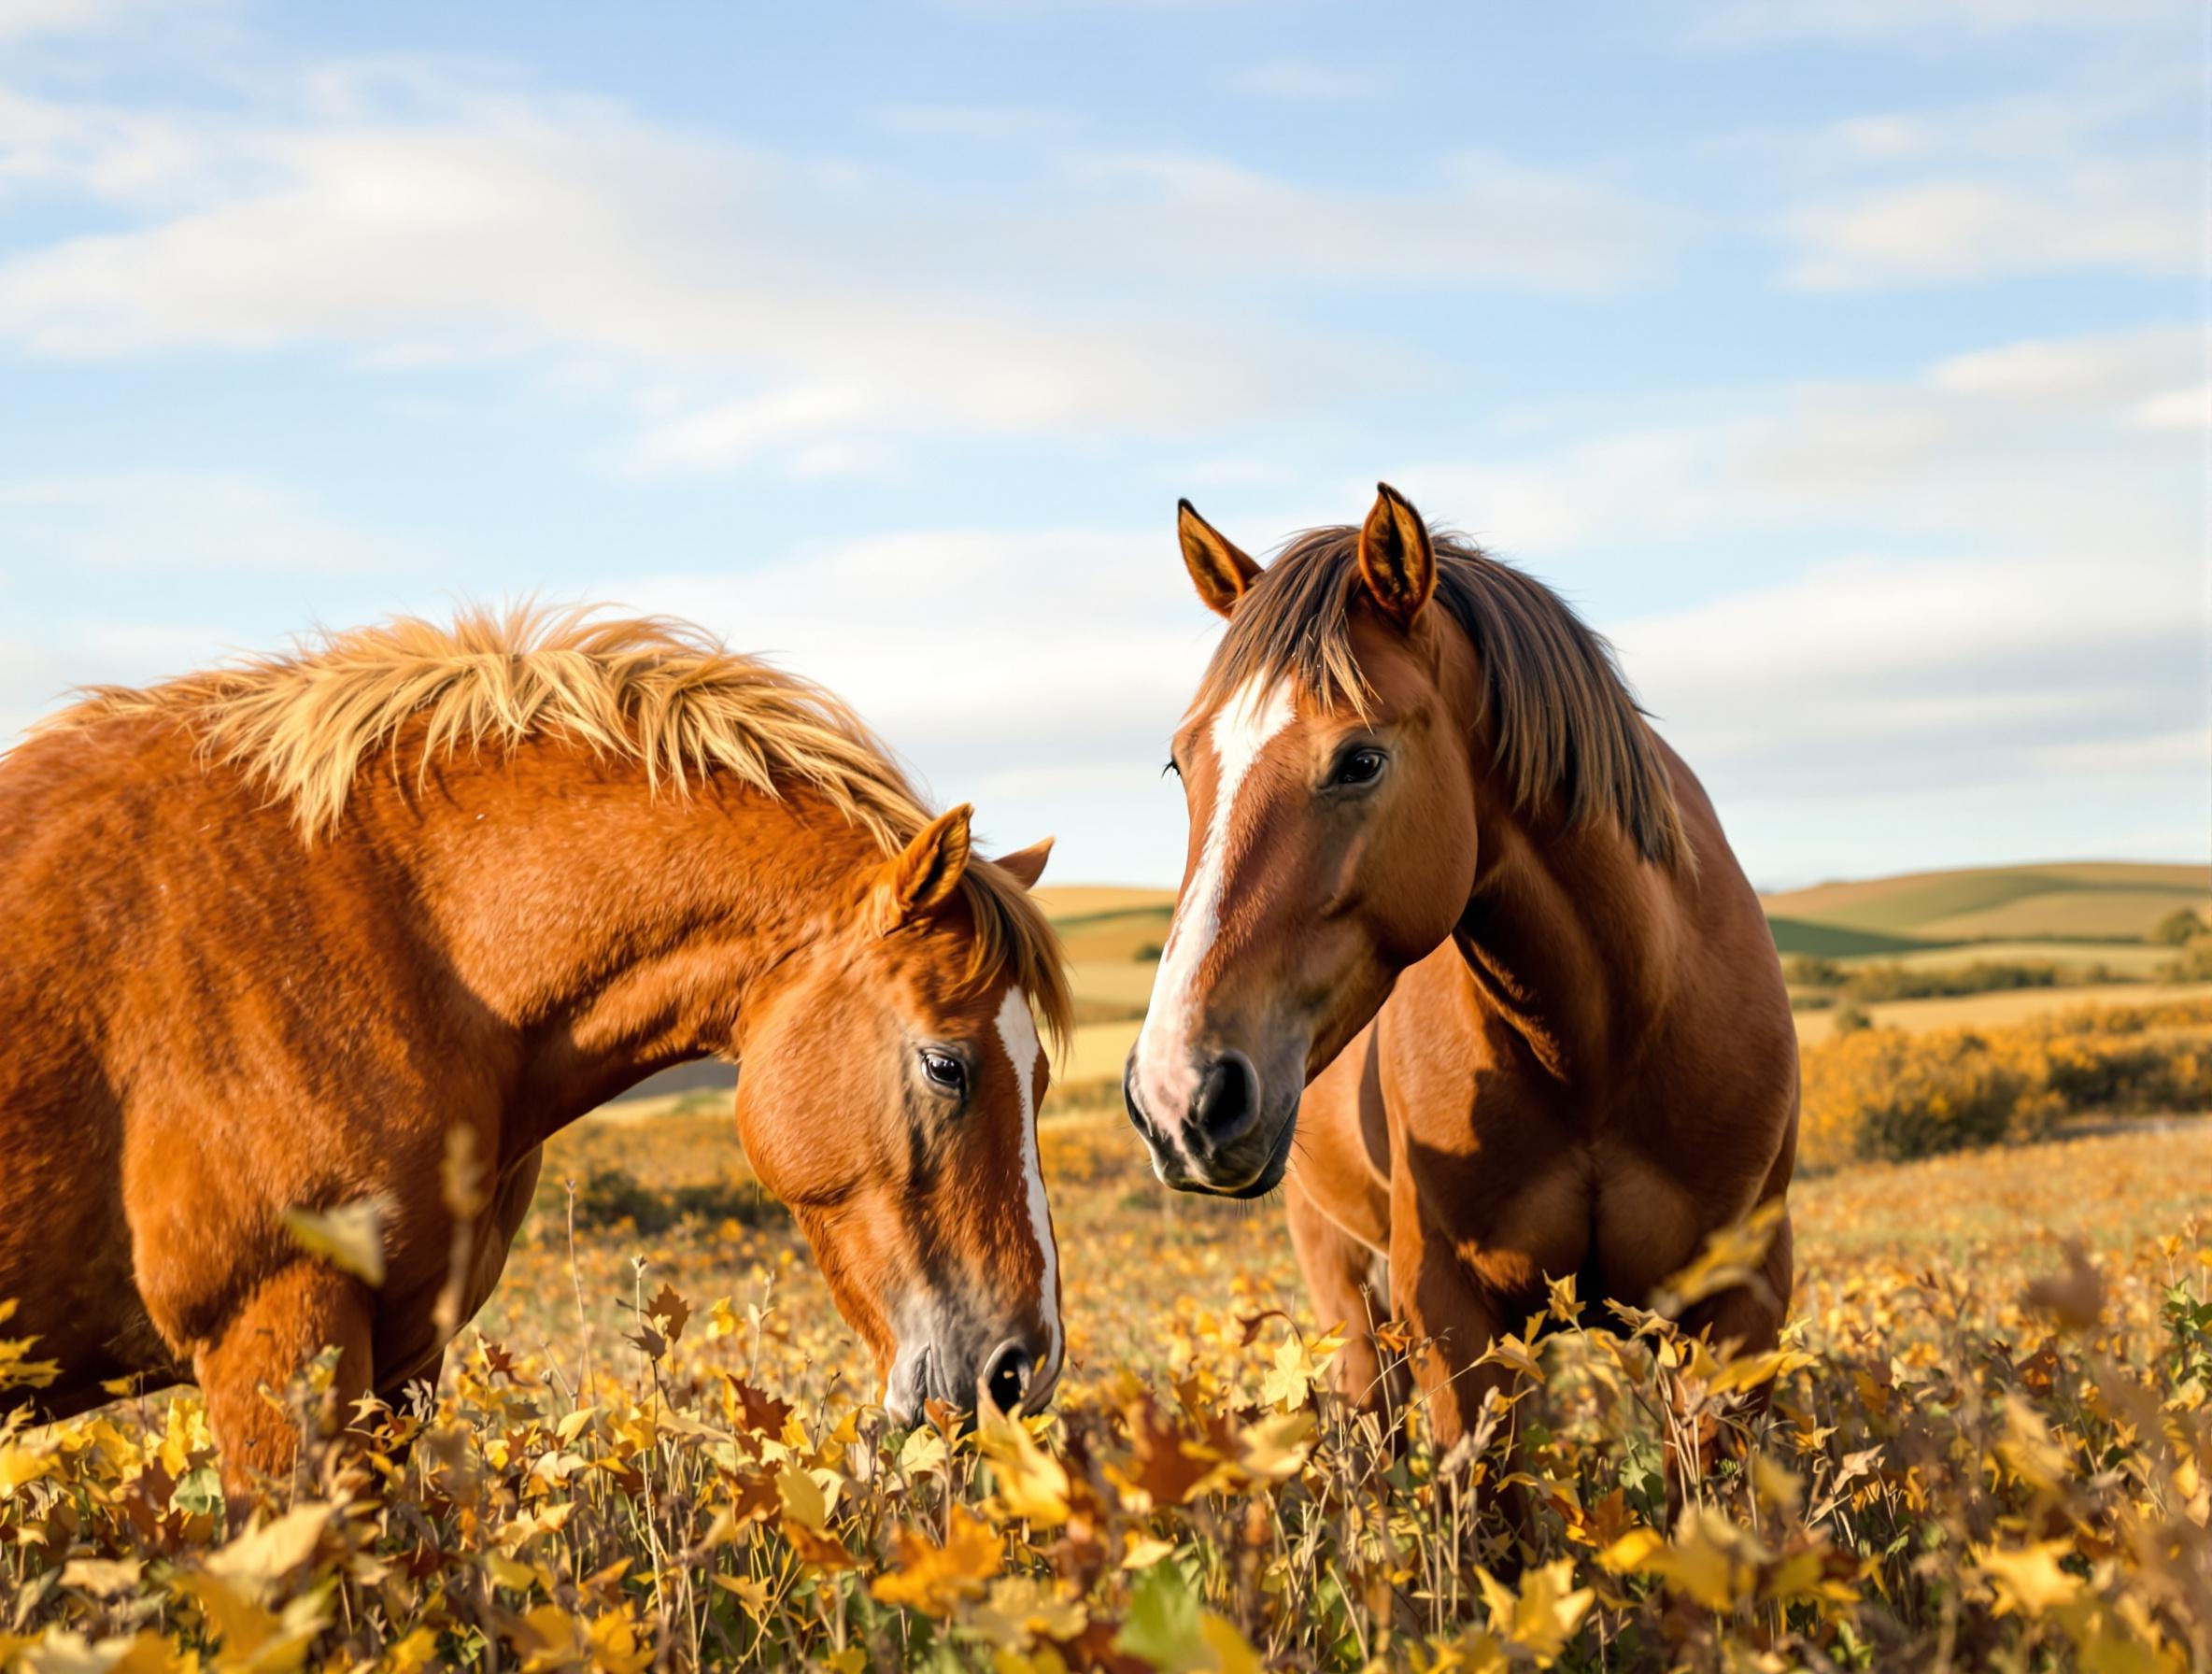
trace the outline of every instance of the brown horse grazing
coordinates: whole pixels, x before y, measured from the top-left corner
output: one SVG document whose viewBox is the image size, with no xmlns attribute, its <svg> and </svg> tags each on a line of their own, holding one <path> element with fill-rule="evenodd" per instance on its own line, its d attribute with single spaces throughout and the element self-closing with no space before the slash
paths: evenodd
<svg viewBox="0 0 2212 1674">
<path fill-rule="evenodd" d="M 1468 546 L 1433 538 L 1409 504 L 1385 486 L 1364 526 L 1306 533 L 1265 571 L 1183 505 L 1181 545 L 1200 595 L 1229 625 L 1172 747 L 1192 816 L 1188 866 L 1145 1024 L 1126 1076 L 1128 1110 L 1163 1180 L 1183 1189 L 1254 1197 L 1288 1176 L 1290 1225 L 1321 1315 L 1364 1325 L 1369 1270 L 1387 1258 L 1390 1309 L 1428 1342 L 1413 1368 L 1439 1441 L 1456 1440 L 1508 1370 L 1475 1364 L 1496 1334 L 1544 1305 L 1546 1277 L 1578 1276 L 1580 1297 L 1642 1303 L 1719 1228 L 1784 1194 L 1793 1168 L 1797 1108 L 1796 1038 L 1765 915 L 1693 774 L 1646 724 L 1599 637 L 1542 585 Z M 1757 1283 L 1714 1296 L 1684 1323 L 1756 1349 L 1774 1344 L 1792 1285 L 1786 1217 Z M 1342 1360 L 1348 1393 L 1375 1388 L 1376 1355 L 1363 1341 Z"/>
<path fill-rule="evenodd" d="M 390 1402 L 493 1288 L 554 1132 L 655 1070 L 714 1053 L 742 1061 L 737 1127 L 760 1180 L 789 1205 L 882 1375 L 885 1405 L 903 1419 L 931 1397 L 967 1408 L 982 1385 L 1006 1410 L 1043 1403 L 1060 1369 L 1059 1285 L 1033 1125 L 1047 1079 L 1033 1015 L 1058 1038 L 1070 1011 L 1056 936 L 1029 897 L 1048 844 L 989 863 L 970 854 L 967 807 L 930 819 L 881 746 L 833 697 L 667 623 L 521 611 L 464 616 L 453 630 L 404 619 L 301 651 L 141 690 L 97 689 L 0 760 L 0 889 L 11 920 L 0 983 L 0 1294 L 63 1375 L 37 1398 L 49 1417 L 97 1406 L 110 1379 L 202 1385 L 234 1495 L 292 1455 L 293 1427 L 262 1397 L 324 1345 L 341 1350 L 332 1405 L 371 1391 Z M 298 1245 L 285 1214 L 378 1200 L 386 1275 L 375 1287 Z M 458 1137 L 483 1168 L 475 1221 L 440 1176 Z"/>
</svg>

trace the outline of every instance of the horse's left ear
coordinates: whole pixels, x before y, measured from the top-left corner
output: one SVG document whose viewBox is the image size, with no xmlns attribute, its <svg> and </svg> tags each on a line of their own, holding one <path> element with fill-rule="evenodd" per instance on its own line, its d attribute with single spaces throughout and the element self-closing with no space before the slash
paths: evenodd
<svg viewBox="0 0 2212 1674">
<path fill-rule="evenodd" d="M 1014 877 L 1027 889 L 1034 889 L 1043 871 L 1055 840 L 1049 836 L 1027 847 L 999 858 L 992 863 Z"/>
<path fill-rule="evenodd" d="M 1382 614 L 1402 631 L 1410 628 L 1433 593 L 1437 577 L 1434 553 L 1425 525 L 1410 502 L 1386 483 L 1378 483 L 1378 497 L 1360 532 L 1356 554 L 1361 573 L 1371 598 Z"/>
<path fill-rule="evenodd" d="M 886 935 L 935 911 L 950 897 L 967 869 L 971 853 L 970 823 L 972 806 L 963 803 L 944 813 L 919 832 L 900 854 L 881 864 L 873 889 L 877 930 Z"/>
</svg>

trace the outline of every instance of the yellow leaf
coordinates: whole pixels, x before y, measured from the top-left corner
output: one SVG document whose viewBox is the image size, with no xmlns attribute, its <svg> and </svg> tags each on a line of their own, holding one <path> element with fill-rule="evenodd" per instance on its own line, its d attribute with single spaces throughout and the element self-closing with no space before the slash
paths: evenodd
<svg viewBox="0 0 2212 1674">
<path fill-rule="evenodd" d="M 374 1286 L 381 1286 L 387 1274 L 381 1227 L 390 1206 L 389 1199 L 380 1196 L 335 1207 L 322 1213 L 297 1207 L 285 1209 L 282 1218 L 286 1230 L 299 1247 Z"/>
<path fill-rule="evenodd" d="M 977 1428 L 977 1447 L 994 1465 L 998 1501 L 1005 1515 L 1042 1527 L 1056 1527 L 1068 1520 L 1070 1482 L 1063 1467 L 1039 1447 L 1020 1420 L 987 1411 Z"/>
<path fill-rule="evenodd" d="M 1747 1391 L 1788 1372 L 1817 1364 L 1816 1357 L 1793 1349 L 1780 1348 L 1769 1352 L 1739 1357 L 1720 1368 L 1708 1383 L 1709 1393 L 1717 1395 L 1737 1391 Z"/>
<path fill-rule="evenodd" d="M 2060 1560 L 2074 1550 L 2069 1540 L 2056 1539 L 2007 1550 L 1986 1546 L 1973 1549 L 1977 1569 L 1995 1584 L 1999 1596 L 1998 1614 L 2015 1610 L 2034 1617 L 2074 1601 L 2081 1593 L 2082 1580 L 2060 1568 Z"/>
<path fill-rule="evenodd" d="M 1657 1312 L 1676 1317 L 1696 1302 L 1757 1280 L 1786 1208 L 1780 1198 L 1759 1204 L 1743 1219 L 1714 1232 L 1693 1263 L 1663 1283 L 1652 1295 Z"/>
<path fill-rule="evenodd" d="M 1125 1553 L 1120 1566 L 1123 1569 L 1134 1571 L 1148 1569 L 1173 1553 L 1174 1547 L 1170 1542 L 1153 1537 L 1142 1535 L 1134 1530 L 1127 1530 L 1124 1532 Z"/>
<path fill-rule="evenodd" d="M 1256 1653 L 1233 1624 L 1218 1613 L 1209 1610 L 1200 1615 L 1199 1636 L 1212 1658 L 1212 1667 L 1222 1674 L 1261 1674 L 1262 1665 Z"/>
<path fill-rule="evenodd" d="M 312 1557 L 334 1508 L 324 1502 L 309 1502 L 240 1535 L 208 1556 L 206 1566 L 208 1572 L 236 1584 L 257 1597 Z"/>
<path fill-rule="evenodd" d="M 436 1634 L 428 1627 L 417 1626 L 390 1647 L 386 1653 L 392 1674 L 415 1674 L 430 1666 L 437 1654 L 438 1642 Z"/>
<path fill-rule="evenodd" d="M 1342 1329 L 1335 1328 L 1309 1342 L 1294 1330 L 1277 1351 L 1272 1369 L 1262 1377 L 1262 1399 L 1278 1408 L 1303 1405 L 1312 1389 L 1324 1380 L 1328 1366 L 1343 1345 Z"/>
<path fill-rule="evenodd" d="M 826 1533 L 829 1511 L 828 1502 L 821 1487 L 808 1473 L 787 1465 L 778 1471 L 775 1482 L 785 1513 L 793 1520 L 815 1534 Z"/>
<path fill-rule="evenodd" d="M 1284 1481 L 1299 1473 L 1311 1454 L 1311 1440 L 1316 1427 L 1316 1418 L 1311 1407 L 1301 1407 L 1263 1419 L 1241 1432 L 1241 1452 L 1238 1464 L 1246 1474 L 1263 1481 Z"/>
<path fill-rule="evenodd" d="M 25 1485 L 53 1472 L 56 1468 L 51 1454 L 11 1442 L 0 1445 L 0 1500 L 10 1497 Z"/>
<path fill-rule="evenodd" d="M 1666 1539 L 1656 1530 L 1647 1526 L 1630 1528 L 1598 1554 L 1598 1563 L 1610 1572 L 1624 1574 L 1640 1570 L 1653 1553 L 1664 1550 Z"/>
<path fill-rule="evenodd" d="M 927 1536 L 903 1528 L 893 1531 L 898 1553 L 896 1568 L 878 1577 L 871 1585 L 871 1594 L 882 1602 L 911 1606 L 938 1616 L 948 1614 L 958 1602 L 981 1596 L 985 1582 L 999 1573 L 1004 1557 L 1000 1537 L 966 1510 L 956 1506 L 950 1513 L 947 1537 L 942 1547 Z"/>
<path fill-rule="evenodd" d="M 1039 1636 L 1060 1640 L 1073 1639 L 1087 1625 L 1088 1616 L 1082 1604 L 1063 1596 L 1054 1584 L 1031 1576 L 1009 1576 L 991 1582 L 985 1600 L 968 1614 L 965 1624 L 1003 1652 L 1028 1652 Z"/>
<path fill-rule="evenodd" d="M 1574 1635 L 1595 1599 L 1592 1588 L 1574 1589 L 1574 1561 L 1563 1558 L 1523 1574 L 1517 1593 L 1510 1593 L 1485 1570 L 1476 1571 L 1490 1611 L 1490 1628 L 1531 1654 L 1538 1667 L 1549 1667 Z"/>
</svg>

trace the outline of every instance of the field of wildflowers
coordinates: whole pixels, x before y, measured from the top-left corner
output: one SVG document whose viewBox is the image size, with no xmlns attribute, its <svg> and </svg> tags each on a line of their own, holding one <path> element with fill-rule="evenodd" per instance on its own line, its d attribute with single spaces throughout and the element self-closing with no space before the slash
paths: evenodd
<svg viewBox="0 0 2212 1674">
<path fill-rule="evenodd" d="M 747 1186 L 725 1114 L 588 1121 L 553 1147 L 542 1197 L 492 1303 L 407 1411 L 372 1416 L 379 1444 L 364 1457 L 319 1446 L 249 1528 L 226 1528 L 202 1411 L 191 1392 L 151 1397 L 43 1430 L 0 1429 L 0 1667 L 29 1670 L 821 1667 L 1028 1670 L 2063 1667 L 2177 1671 L 2212 1663 L 2212 1125 L 2200 1122 L 1830 1173 L 1794 1193 L 1801 1281 L 1782 1351 L 1747 1363 L 1683 1340 L 1662 1315 L 1623 1314 L 1618 1333 L 1573 1330 L 1565 1291 L 1495 1352 L 1526 1375 L 1482 1445 L 1438 1457 L 1412 1410 L 1357 1419 L 1327 1392 L 1336 1336 L 1309 1317 L 1278 1213 L 1177 1200 L 1154 1185 L 1118 1116 L 1048 1122 L 1044 1144 L 1064 1260 L 1071 1368 L 1048 1417 L 895 1432 L 872 1406 L 873 1379 L 786 1221 Z M 1664 1527 L 1659 1397 L 1669 1380 L 1686 1386 L 1709 1471 L 1680 1523 Z M 1774 1416 L 1735 1439 L 1731 1392 L 1777 1373 Z M 1745 1228 L 1677 1284 L 1681 1296 L 1723 1281 L 1757 1231 Z M 1482 1493 L 1510 1476 L 1536 1510 L 1519 1543 Z M 0 1341 L 0 1381 L 37 1381 L 37 1344 Z"/>
</svg>

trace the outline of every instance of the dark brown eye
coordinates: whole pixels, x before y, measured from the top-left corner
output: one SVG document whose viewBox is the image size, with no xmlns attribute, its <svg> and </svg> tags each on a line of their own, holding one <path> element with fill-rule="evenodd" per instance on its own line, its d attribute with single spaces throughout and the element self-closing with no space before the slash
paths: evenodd
<svg viewBox="0 0 2212 1674">
<path fill-rule="evenodd" d="M 925 1073 L 934 1086 L 952 1093 L 959 1093 L 965 1089 L 965 1067 L 956 1057 L 941 1052 L 925 1050 L 920 1054 Z"/>
<path fill-rule="evenodd" d="M 1385 754 L 1378 748 L 1362 746 L 1350 752 L 1339 761 L 1331 781 L 1334 786 L 1356 786 L 1370 782 L 1380 774 L 1386 761 Z"/>
</svg>

